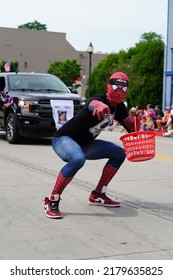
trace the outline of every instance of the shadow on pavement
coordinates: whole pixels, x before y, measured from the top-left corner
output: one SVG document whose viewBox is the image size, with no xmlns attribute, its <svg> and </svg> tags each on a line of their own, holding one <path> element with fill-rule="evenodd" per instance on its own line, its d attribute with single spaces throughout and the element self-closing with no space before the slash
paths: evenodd
<svg viewBox="0 0 173 280">
<path fill-rule="evenodd" d="M 138 216 L 138 210 L 130 207 L 125 206 L 127 205 L 122 205 L 122 206 L 118 208 L 113 208 L 109 207 L 105 208 L 102 208 L 104 213 L 97 213 L 94 211 L 95 207 L 100 207 L 98 206 L 91 206 L 91 210 L 93 207 L 93 213 L 87 213 L 89 212 L 84 213 L 68 212 L 64 212 L 63 210 L 63 217 L 70 216 L 81 216 L 94 217 L 107 218 L 124 217 L 134 217 Z M 106 208 L 107 212 L 105 214 L 105 210 Z"/>
</svg>

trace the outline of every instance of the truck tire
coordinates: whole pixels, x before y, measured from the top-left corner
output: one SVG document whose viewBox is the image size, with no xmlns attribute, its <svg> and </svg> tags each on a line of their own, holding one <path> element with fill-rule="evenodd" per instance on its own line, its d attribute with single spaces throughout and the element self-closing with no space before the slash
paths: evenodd
<svg viewBox="0 0 173 280">
<path fill-rule="evenodd" d="M 5 128 L 6 134 L 6 138 L 8 142 L 8 143 L 12 144 L 16 144 L 20 142 L 20 137 L 19 132 L 17 127 L 16 118 L 16 117 L 14 113 L 9 113 L 9 115 L 7 116 Z"/>
</svg>

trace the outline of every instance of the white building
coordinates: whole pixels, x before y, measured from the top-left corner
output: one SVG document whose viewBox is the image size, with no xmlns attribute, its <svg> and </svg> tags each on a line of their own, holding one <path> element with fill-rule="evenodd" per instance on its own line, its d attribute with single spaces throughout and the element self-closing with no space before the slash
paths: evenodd
<svg viewBox="0 0 173 280">
<path fill-rule="evenodd" d="M 168 0 L 168 5 L 167 24 L 167 39 L 165 48 L 164 63 L 164 68 L 163 87 L 163 100 L 162 105 L 164 110 L 167 107 L 171 107 L 171 106 L 173 103 L 173 0 Z"/>
</svg>

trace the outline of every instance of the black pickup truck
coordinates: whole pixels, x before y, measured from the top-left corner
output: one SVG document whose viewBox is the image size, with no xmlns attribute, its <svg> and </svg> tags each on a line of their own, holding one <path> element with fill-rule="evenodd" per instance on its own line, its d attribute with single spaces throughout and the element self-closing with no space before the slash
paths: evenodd
<svg viewBox="0 0 173 280">
<path fill-rule="evenodd" d="M 61 100 L 61 102 L 72 99 L 74 108 L 74 115 L 85 105 L 85 99 L 76 94 L 72 93 L 67 87 L 59 78 L 49 74 L 35 73 L 13 73 L 9 72 L 7 73 L 0 73 L 0 128 L 6 131 L 6 140 L 11 144 L 19 143 L 22 137 L 51 137 L 55 130 L 55 124 L 52 113 L 51 100 Z"/>
</svg>

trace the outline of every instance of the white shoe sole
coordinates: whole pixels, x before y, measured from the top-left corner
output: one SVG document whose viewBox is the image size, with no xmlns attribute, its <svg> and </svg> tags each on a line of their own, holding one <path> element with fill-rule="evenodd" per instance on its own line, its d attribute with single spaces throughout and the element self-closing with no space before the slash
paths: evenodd
<svg viewBox="0 0 173 280">
<path fill-rule="evenodd" d="M 121 205 L 122 204 L 115 205 L 105 204 L 94 202 L 90 202 L 89 200 L 88 204 L 92 206 L 98 206 L 111 207 L 120 207 Z"/>
</svg>

